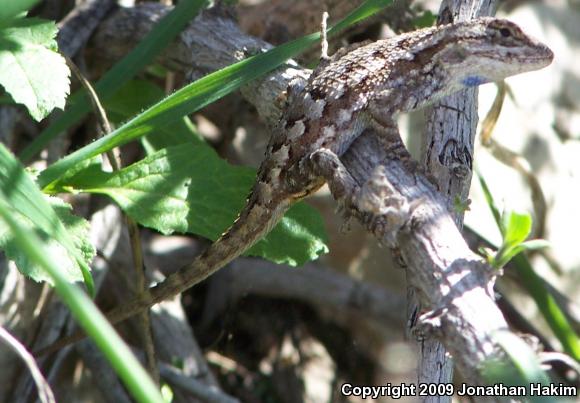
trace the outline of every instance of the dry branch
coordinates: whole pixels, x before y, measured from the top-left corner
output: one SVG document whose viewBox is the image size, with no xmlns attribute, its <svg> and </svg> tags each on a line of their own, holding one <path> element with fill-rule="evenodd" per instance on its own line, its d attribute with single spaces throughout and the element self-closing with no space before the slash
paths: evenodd
<svg viewBox="0 0 580 403">
<path fill-rule="evenodd" d="M 478 117 L 477 110 L 478 88 L 465 90 L 444 99 L 426 111 L 426 125 L 422 143 L 421 161 L 435 179 L 440 191 L 446 197 L 446 204 L 450 210 L 457 199 L 463 202 L 467 199 L 471 183 L 474 148 L 474 141 Z M 430 383 L 437 382 L 447 383 L 453 380 L 453 364 L 443 347 L 435 340 L 427 338 L 420 343 L 420 353 L 418 373 L 418 382 Z M 497 0 L 443 0 L 440 6 L 438 24 L 469 20 L 479 17 L 493 15 L 497 4 Z M 420 310 L 415 291 L 415 281 L 412 274 L 408 278 L 409 311 Z M 459 228 L 463 228 L 463 212 L 455 211 L 452 216 Z M 429 398 L 424 401 L 438 401 Z"/>
<path fill-rule="evenodd" d="M 377 166 L 384 166 L 385 187 L 413 207 L 420 200 L 420 205 L 410 211 L 401 231 L 395 233 L 395 239 L 414 279 L 416 287 L 420 289 L 430 313 L 423 316 L 423 326 L 436 334 L 452 352 L 466 380 L 475 383 L 484 383 L 480 368 L 485 359 L 499 356 L 498 350 L 492 339 L 493 332 L 507 326 L 493 299 L 491 288 L 492 273 L 467 247 L 447 208 L 447 203 L 421 175 L 408 169 L 398 159 L 388 155 L 375 142 L 370 131 L 356 142 L 343 160 L 357 187 L 365 184 Z M 246 54 L 269 47 L 263 42 L 243 34 L 230 19 L 206 13 L 194 21 L 181 36 L 178 43 L 169 48 L 165 56 L 166 63 L 195 77 L 239 60 Z M 129 50 L 131 45 L 129 39 L 142 37 L 165 10 L 161 7 L 149 7 L 146 13 L 138 15 L 146 8 L 142 5 L 134 9 L 117 11 L 108 24 L 103 25 L 95 40 L 102 52 L 116 52 L 117 56 Z M 273 124 L 279 114 L 276 98 L 294 76 L 307 76 L 307 71 L 291 64 L 268 76 L 247 85 L 242 93 L 257 109 L 264 120 Z M 377 216 L 373 220 L 373 232 L 387 242 L 394 233 L 387 227 L 377 231 L 376 223 L 387 223 L 389 218 Z M 352 215 L 369 218 L 353 207 Z M 217 38 L 214 32 L 221 32 Z"/>
</svg>

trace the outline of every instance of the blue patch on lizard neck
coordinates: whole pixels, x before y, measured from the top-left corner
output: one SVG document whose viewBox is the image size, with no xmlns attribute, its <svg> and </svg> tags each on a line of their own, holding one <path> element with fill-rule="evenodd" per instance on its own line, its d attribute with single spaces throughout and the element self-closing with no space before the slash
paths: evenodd
<svg viewBox="0 0 580 403">
<path fill-rule="evenodd" d="M 485 77 L 479 76 L 469 76 L 465 78 L 464 78 L 462 82 L 466 87 L 474 87 L 489 82 Z"/>
</svg>

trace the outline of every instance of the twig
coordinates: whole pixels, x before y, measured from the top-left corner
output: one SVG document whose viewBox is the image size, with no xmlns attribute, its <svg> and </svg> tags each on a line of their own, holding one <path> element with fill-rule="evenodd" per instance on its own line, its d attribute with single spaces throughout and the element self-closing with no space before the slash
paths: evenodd
<svg viewBox="0 0 580 403">
<path fill-rule="evenodd" d="M 193 396 L 205 402 L 214 403 L 239 403 L 239 400 L 224 393 L 217 388 L 206 384 L 191 377 L 185 376 L 174 367 L 161 363 L 160 366 L 160 373 L 163 378 L 173 385 L 186 391 Z"/>
<path fill-rule="evenodd" d="M 88 80 L 84 76 L 73 61 L 68 56 L 64 55 L 67 64 L 75 76 L 83 86 L 88 93 L 88 96 L 100 126 L 101 133 L 110 133 L 112 129 L 104 109 L 96 92 Z M 114 171 L 120 170 L 121 163 L 118 157 L 111 151 L 107 151 L 106 154 L 110 164 Z"/>
<path fill-rule="evenodd" d="M 496 125 L 502 109 L 505 96 L 507 92 L 507 85 L 504 81 L 496 83 L 496 86 L 498 90 L 495 97 L 491 107 L 483 120 L 481 124 L 480 137 L 481 144 L 488 147 L 491 136 Z"/>
<path fill-rule="evenodd" d="M 133 260 L 133 265 L 136 278 L 136 287 L 137 293 L 149 292 L 145 278 L 143 255 L 139 229 L 137 223 L 123 212 L 123 216 L 128 230 Z M 77 78 L 88 92 L 89 98 L 94 109 L 103 133 L 110 133 L 112 129 L 105 111 L 93 87 L 80 71 L 71 59 L 65 56 L 68 65 Z M 152 334 L 151 329 L 149 312 L 145 311 L 140 314 L 142 331 L 141 333 L 146 353 L 146 360 L 149 372 L 158 385 L 159 383 L 159 373 L 157 368 Z M 119 171 L 121 167 L 121 162 L 119 158 L 112 149 L 106 153 L 110 164 L 114 171 Z"/>
<path fill-rule="evenodd" d="M 48 383 L 42 374 L 35 361 L 34 358 L 18 340 L 11 335 L 4 327 L 0 326 L 0 337 L 8 347 L 9 347 L 21 358 L 28 368 L 33 378 L 38 390 L 39 399 L 40 399 L 42 403 L 56 403 L 53 393 Z"/>
<path fill-rule="evenodd" d="M 74 57 L 77 53 L 85 44 L 95 29 L 104 17 L 115 4 L 115 0 L 87 0 L 78 4 L 68 15 L 59 22 L 59 30 L 57 38 L 59 49 L 65 54 L 70 57 Z"/>
<path fill-rule="evenodd" d="M 88 339 L 78 344 L 75 350 L 82 360 L 87 369 L 93 374 L 98 374 L 94 380 L 95 386 L 99 389 L 104 401 L 123 403 L 130 403 L 132 400 L 123 384 L 111 366 L 111 364 L 104 356 L 100 350 L 93 341 Z"/>
<path fill-rule="evenodd" d="M 403 323 L 405 301 L 403 296 L 392 293 L 380 287 L 357 280 L 320 265 L 308 264 L 297 270 L 257 259 L 243 258 L 235 261 L 217 273 L 209 284 L 207 308 L 203 315 L 202 327 L 210 323 L 237 300 L 249 295 L 296 300 L 338 314 L 350 311 L 355 316 L 373 319 L 382 324 L 395 322 Z"/>
<path fill-rule="evenodd" d="M 576 373 L 577 378 L 580 377 L 580 364 L 571 357 L 565 354 L 556 352 L 544 352 L 539 354 L 540 361 L 541 363 L 556 362 L 562 363 L 571 369 Z"/>
<path fill-rule="evenodd" d="M 329 58 L 328 52 L 327 29 L 327 21 L 329 16 L 328 12 L 324 11 L 322 15 L 321 28 L 321 54 L 320 58 L 324 60 L 328 60 Z"/>
</svg>

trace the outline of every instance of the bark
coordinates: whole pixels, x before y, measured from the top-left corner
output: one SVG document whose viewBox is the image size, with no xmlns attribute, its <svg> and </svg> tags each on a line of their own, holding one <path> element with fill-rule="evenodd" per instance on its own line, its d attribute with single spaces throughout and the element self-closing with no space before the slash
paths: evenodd
<svg viewBox="0 0 580 403">
<path fill-rule="evenodd" d="M 399 160 L 388 155 L 377 145 L 372 132 L 367 132 L 349 151 L 343 160 L 345 165 L 355 180 L 355 187 L 365 184 L 376 166 L 385 166 L 386 188 L 393 188 L 396 195 L 404 200 L 407 206 L 414 206 L 420 201 L 420 208 L 412 209 L 400 231 L 391 232 L 386 225 L 391 220 L 380 216 L 374 217 L 371 229 L 376 236 L 386 242 L 394 238 L 407 265 L 415 286 L 420 291 L 427 313 L 422 315 L 419 321 L 423 333 L 436 335 L 454 356 L 465 380 L 474 384 L 485 384 L 480 366 L 488 359 L 501 357 L 497 346 L 493 341 L 493 332 L 508 329 L 505 321 L 493 299 L 492 285 L 493 274 L 467 246 L 448 208 L 448 199 L 443 198 L 418 171 L 412 172 Z M 239 60 L 250 49 L 268 48 L 268 44 L 244 34 L 227 18 L 204 13 L 181 36 L 179 41 L 167 50 L 165 61 L 181 71 L 197 76 Z M 286 66 L 259 80 L 254 81 L 242 89 L 242 95 L 255 106 L 262 118 L 269 123 L 274 123 L 280 112 L 276 99 L 293 77 L 307 77 L 308 72 L 290 61 Z M 96 44 L 102 43 L 102 52 L 127 52 L 131 46 L 121 29 L 115 27 L 132 26 L 131 37 L 138 39 L 150 29 L 146 22 L 147 16 L 135 17 L 136 10 L 120 10 L 114 17 L 118 23 L 104 25 L 96 39 Z M 351 206 L 351 213 L 364 221 L 369 217 Z M 461 167 L 456 167 L 447 174 L 456 177 L 462 172 Z M 216 30 L 220 32 L 219 40 L 208 40 Z M 467 119 L 469 127 L 475 127 L 473 118 Z M 457 187 L 453 184 L 451 193 L 455 194 Z M 473 100 L 464 102 L 474 105 Z"/>
<path fill-rule="evenodd" d="M 463 202 L 467 200 L 471 183 L 474 142 L 478 118 L 477 110 L 478 90 L 476 88 L 462 91 L 443 100 L 426 111 L 427 122 L 425 134 L 422 138 L 422 163 L 435 179 L 441 193 L 445 196 L 448 209 L 453 212 L 453 202 L 457 199 Z M 428 338 L 419 341 L 420 355 L 418 370 L 418 383 L 451 383 L 453 376 L 453 362 L 442 345 L 435 339 Z M 493 0 L 473 0 L 469 1 L 443 0 L 439 12 L 439 24 L 468 20 L 483 16 L 494 15 L 497 1 Z M 409 300 L 409 311 L 420 311 L 420 306 L 415 296 L 415 280 L 412 273 L 408 274 L 408 295 L 412 296 Z M 455 210 L 453 216 L 454 220 L 459 228 L 463 228 L 463 212 Z M 429 402 L 450 402 L 452 397 L 428 397 L 423 400 Z"/>
</svg>

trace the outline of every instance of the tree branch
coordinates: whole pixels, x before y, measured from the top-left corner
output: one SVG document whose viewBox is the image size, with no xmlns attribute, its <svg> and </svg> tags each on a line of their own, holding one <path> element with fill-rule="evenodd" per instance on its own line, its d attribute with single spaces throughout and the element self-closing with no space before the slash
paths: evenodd
<svg viewBox="0 0 580 403">
<path fill-rule="evenodd" d="M 493 298 L 493 288 L 494 272 L 473 253 L 465 242 L 446 206 L 446 201 L 420 172 L 397 154 L 384 149 L 372 130 L 367 130 L 351 147 L 340 161 L 323 150 L 314 155 L 313 164 L 317 172 L 325 177 L 335 198 L 380 241 L 390 246 L 398 246 L 400 253 L 415 281 L 415 286 L 419 289 L 423 305 L 430 311 L 420 316 L 418 332 L 435 336 L 440 339 L 455 358 L 465 381 L 474 384 L 486 384 L 481 370 L 487 360 L 503 358 L 493 339 L 493 333 L 499 330 L 507 330 L 507 325 Z M 369 194 L 377 196 L 372 199 Z"/>
<path fill-rule="evenodd" d="M 465 380 L 477 384 L 485 384 L 480 367 L 488 359 L 502 356 L 492 339 L 493 331 L 508 328 L 493 299 L 491 288 L 493 274 L 467 246 L 447 208 L 448 202 L 418 173 L 402 163 L 399 156 L 390 156 L 379 146 L 372 132 L 366 132 L 351 148 L 342 160 L 353 181 L 350 185 L 343 183 L 345 191 L 353 191 L 367 182 L 376 167 L 383 167 L 383 179 L 379 180 L 378 190 L 391 195 L 409 208 L 409 216 L 398 231 L 391 231 L 392 217 L 373 215 L 351 207 L 349 211 L 363 222 L 379 239 L 388 244 L 394 240 L 414 277 L 415 286 L 420 290 L 426 306 L 430 311 L 422 316 L 422 328 L 425 333 L 431 332 L 440 338 L 454 356 Z M 180 41 L 168 49 L 165 58 L 182 71 L 194 70 L 193 77 L 239 60 L 248 49 L 267 48 L 266 43 L 241 33 L 229 19 L 205 13 L 195 20 L 181 36 Z M 292 78 L 307 76 L 308 71 L 290 63 L 268 76 L 247 85 L 241 92 L 247 100 L 254 104 L 263 119 L 273 125 L 280 113 L 276 99 Z M 128 48 L 126 34 L 122 33 L 131 18 L 127 10 L 121 10 L 112 18 L 128 20 L 123 23 L 109 24 L 100 29 L 108 31 L 106 38 L 101 32 L 95 40 L 108 45 L 101 48 L 104 52 L 114 49 Z M 345 202 L 346 193 L 342 195 L 336 193 L 336 187 L 342 183 L 330 178 L 335 197 Z M 217 29 L 221 33 L 219 41 L 210 41 Z M 129 29 L 130 36 L 138 39 L 139 35 L 134 29 Z"/>
<path fill-rule="evenodd" d="M 478 89 L 465 90 L 446 98 L 426 111 L 427 122 L 422 142 L 421 162 L 435 179 L 441 193 L 445 196 L 447 205 L 450 210 L 457 198 L 462 202 L 467 200 L 471 183 L 474 142 L 478 116 L 477 111 Z M 453 363 L 437 340 L 428 339 L 420 341 L 420 355 L 418 369 L 418 383 L 447 383 L 453 380 Z M 444 0 L 440 5 L 438 24 L 469 20 L 477 17 L 494 15 L 497 0 Z M 415 294 L 415 279 L 410 271 L 408 277 L 409 312 L 417 312 L 421 310 Z M 453 218 L 459 228 L 463 228 L 463 211 L 453 211 Z M 429 397 L 423 401 L 451 401 L 450 397 L 443 398 Z"/>
</svg>

